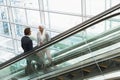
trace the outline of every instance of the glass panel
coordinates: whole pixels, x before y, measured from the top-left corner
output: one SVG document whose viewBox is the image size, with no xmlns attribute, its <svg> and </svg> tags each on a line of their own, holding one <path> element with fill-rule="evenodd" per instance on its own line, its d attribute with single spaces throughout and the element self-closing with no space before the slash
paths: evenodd
<svg viewBox="0 0 120 80">
<path fill-rule="evenodd" d="M 120 3 L 120 0 L 110 0 L 112 5 L 110 6 L 114 6 Z"/>
<path fill-rule="evenodd" d="M 10 36 L 11 35 L 10 32 L 10 27 L 9 23 L 5 22 L 0 22 L 0 27 L 1 25 L 0 29 L 0 33 L 1 35 Z"/>
<path fill-rule="evenodd" d="M 0 20 L 8 20 L 8 15 L 7 8 L 2 6 L 0 6 Z"/>
<path fill-rule="evenodd" d="M 8 76 L 15 73 L 20 71 L 23 71 L 19 73 L 22 75 L 21 73 L 24 73 L 24 71 L 23 70 L 26 65 L 26 62 L 25 59 L 22 60 L 16 63 L 15 63 L 10 66 L 9 66 L 3 69 L 3 70 L 0 70 L 0 72 L 5 72 L 5 74 L 1 74 L 1 76 L 9 75 Z M 7 77 L 5 78 L 4 79 L 8 80 L 8 79 L 10 79 L 10 78 Z M 11 77 L 12 77 L 11 79 L 13 78 L 16 77 L 13 75 Z M 17 75 L 16 76 L 17 76 Z M 21 76 L 22 77 L 22 76 Z"/>
<path fill-rule="evenodd" d="M 1 50 L 0 57 L 0 64 L 6 61 L 11 59 L 12 58 L 16 56 L 16 53 L 15 55 L 13 51 L 10 51 L 10 49 L 4 48 L 4 47 L 0 45 L 0 52 Z"/>
<path fill-rule="evenodd" d="M 0 47 L 1 51 L 0 56 L 1 54 L 0 63 L 2 61 L 3 62 L 10 59 L 11 58 L 13 58 L 15 56 L 14 51 L 15 51 L 13 47 L 14 45 L 12 41 L 12 39 L 8 38 L 7 38 L 0 36 L 0 41 L 1 39 L 0 43 Z"/>
<path fill-rule="evenodd" d="M 28 23 L 29 25 L 36 26 L 40 25 L 41 21 L 40 23 L 40 15 L 39 11 L 37 11 L 27 10 L 27 15 Z"/>
<path fill-rule="evenodd" d="M 101 22 L 101 23 L 95 25 L 87 29 L 86 30 L 86 34 L 88 39 L 102 33 L 105 31 L 105 22 Z M 98 28 L 98 26 L 99 26 L 99 27 Z"/>
<path fill-rule="evenodd" d="M 64 15 L 60 14 L 56 14 L 50 13 L 50 20 L 51 28 L 54 29 L 58 30 L 59 31 L 63 31 L 67 30 L 76 25 L 82 22 L 82 18 L 80 17 L 74 16 Z M 59 28 L 58 29 L 58 27 L 59 27 Z"/>
<path fill-rule="evenodd" d="M 48 0 L 49 10 L 60 11 L 65 12 L 74 13 L 81 14 L 81 0 L 69 0 L 71 1 L 67 0 L 56 0 L 58 1 L 54 0 Z M 61 5 L 62 5 L 62 6 L 61 7 Z"/>
<path fill-rule="evenodd" d="M 89 15 L 96 15 L 104 11 L 105 9 L 105 0 L 96 0 L 98 1 L 94 0 L 87 0 L 86 3 L 86 14 Z"/>
<path fill-rule="evenodd" d="M 20 37 L 25 34 L 24 33 L 23 30 L 24 32 L 24 27 L 22 25 L 16 24 L 15 27 L 15 32 L 17 37 Z"/>
<path fill-rule="evenodd" d="M 50 21 L 50 17 L 48 12 L 43 13 L 45 14 L 45 25 L 49 25 L 45 27 L 49 28 L 50 23 L 49 19 Z"/>
<path fill-rule="evenodd" d="M 11 50 L 11 52 L 14 52 L 13 44 L 12 39 L 3 37 L 1 35 L 0 40 L 1 38 L 1 43 L 0 41 L 1 45 L 0 43 L 1 47 L 2 47 L 6 49 Z"/>
<path fill-rule="evenodd" d="M 6 0 L 0 0 L 0 5 L 6 5 Z"/>
<path fill-rule="evenodd" d="M 37 44 L 37 36 L 38 28 L 31 28 L 31 36 L 30 37 L 33 41 L 34 46 L 38 45 Z"/>
<path fill-rule="evenodd" d="M 27 1 L 29 0 L 24 0 L 24 4 L 25 6 L 23 7 L 34 9 L 39 9 L 38 2 L 38 0 L 31 0 Z"/>
<path fill-rule="evenodd" d="M 13 8 L 12 7 L 13 15 L 13 19 L 15 23 L 23 24 L 27 24 L 25 12 L 25 9 Z"/>
<path fill-rule="evenodd" d="M 27 8 L 35 9 L 39 9 L 38 2 L 38 0 L 28 0 L 30 1 L 26 0 L 10 0 L 12 6 L 22 7 Z"/>
<path fill-rule="evenodd" d="M 21 46 L 21 41 L 19 39 L 17 42 L 17 47 L 18 51 L 20 54 L 23 53 L 23 50 Z"/>
<path fill-rule="evenodd" d="M 24 0 L 10 0 L 11 4 L 11 6 L 24 7 L 25 5 Z"/>
<path fill-rule="evenodd" d="M 52 32 L 51 33 L 51 37 L 54 37 L 58 35 L 60 33 Z"/>
</svg>

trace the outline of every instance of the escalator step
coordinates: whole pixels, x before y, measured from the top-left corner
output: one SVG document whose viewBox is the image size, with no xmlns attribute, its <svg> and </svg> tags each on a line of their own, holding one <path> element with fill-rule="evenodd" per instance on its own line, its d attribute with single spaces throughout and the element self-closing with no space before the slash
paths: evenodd
<svg viewBox="0 0 120 80">
<path fill-rule="evenodd" d="M 59 80 L 64 80 L 64 77 L 63 76 L 59 76 L 58 79 Z"/>
</svg>

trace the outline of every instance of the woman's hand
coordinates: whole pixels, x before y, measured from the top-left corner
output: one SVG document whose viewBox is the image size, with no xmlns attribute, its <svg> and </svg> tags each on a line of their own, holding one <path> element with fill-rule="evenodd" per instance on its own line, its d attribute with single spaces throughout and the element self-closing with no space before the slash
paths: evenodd
<svg viewBox="0 0 120 80">
<path fill-rule="evenodd" d="M 43 42 L 40 42 L 40 45 L 43 45 Z"/>
</svg>

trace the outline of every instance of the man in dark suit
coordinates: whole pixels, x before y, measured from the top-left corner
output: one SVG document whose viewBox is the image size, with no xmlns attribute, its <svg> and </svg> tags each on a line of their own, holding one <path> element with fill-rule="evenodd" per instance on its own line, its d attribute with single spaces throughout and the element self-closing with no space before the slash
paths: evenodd
<svg viewBox="0 0 120 80">
<path fill-rule="evenodd" d="M 31 35 L 31 31 L 30 28 L 25 28 L 24 33 L 24 35 L 21 40 L 21 45 L 24 51 L 24 53 L 25 53 L 33 49 L 33 43 L 29 36 Z M 35 69 L 31 62 L 32 62 L 33 59 L 31 59 L 35 57 L 33 55 L 35 54 L 31 55 L 26 58 L 27 64 L 26 69 L 25 67 L 25 72 L 26 74 L 30 74 L 34 72 Z"/>
<path fill-rule="evenodd" d="M 25 53 L 26 52 L 27 52 L 33 49 L 33 43 L 29 36 L 31 35 L 31 31 L 30 28 L 25 28 L 24 33 L 25 37 L 24 35 L 21 40 L 21 45 Z M 31 62 L 32 61 L 28 58 L 27 59 L 26 57 L 27 61 L 28 66 Z"/>
<path fill-rule="evenodd" d="M 25 28 L 24 33 L 25 37 L 24 35 L 21 40 L 21 45 L 25 53 L 26 52 L 27 52 L 33 49 L 33 43 L 29 36 L 31 35 L 31 31 L 30 28 Z"/>
</svg>

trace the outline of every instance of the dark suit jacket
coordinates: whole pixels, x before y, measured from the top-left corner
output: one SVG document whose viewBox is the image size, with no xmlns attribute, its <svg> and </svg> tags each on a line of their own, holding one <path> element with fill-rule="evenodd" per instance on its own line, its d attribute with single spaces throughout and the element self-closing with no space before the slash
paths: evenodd
<svg viewBox="0 0 120 80">
<path fill-rule="evenodd" d="M 23 36 L 21 40 L 21 45 L 25 53 L 26 52 L 27 52 L 33 49 L 33 43 L 31 39 L 27 36 Z"/>
</svg>

